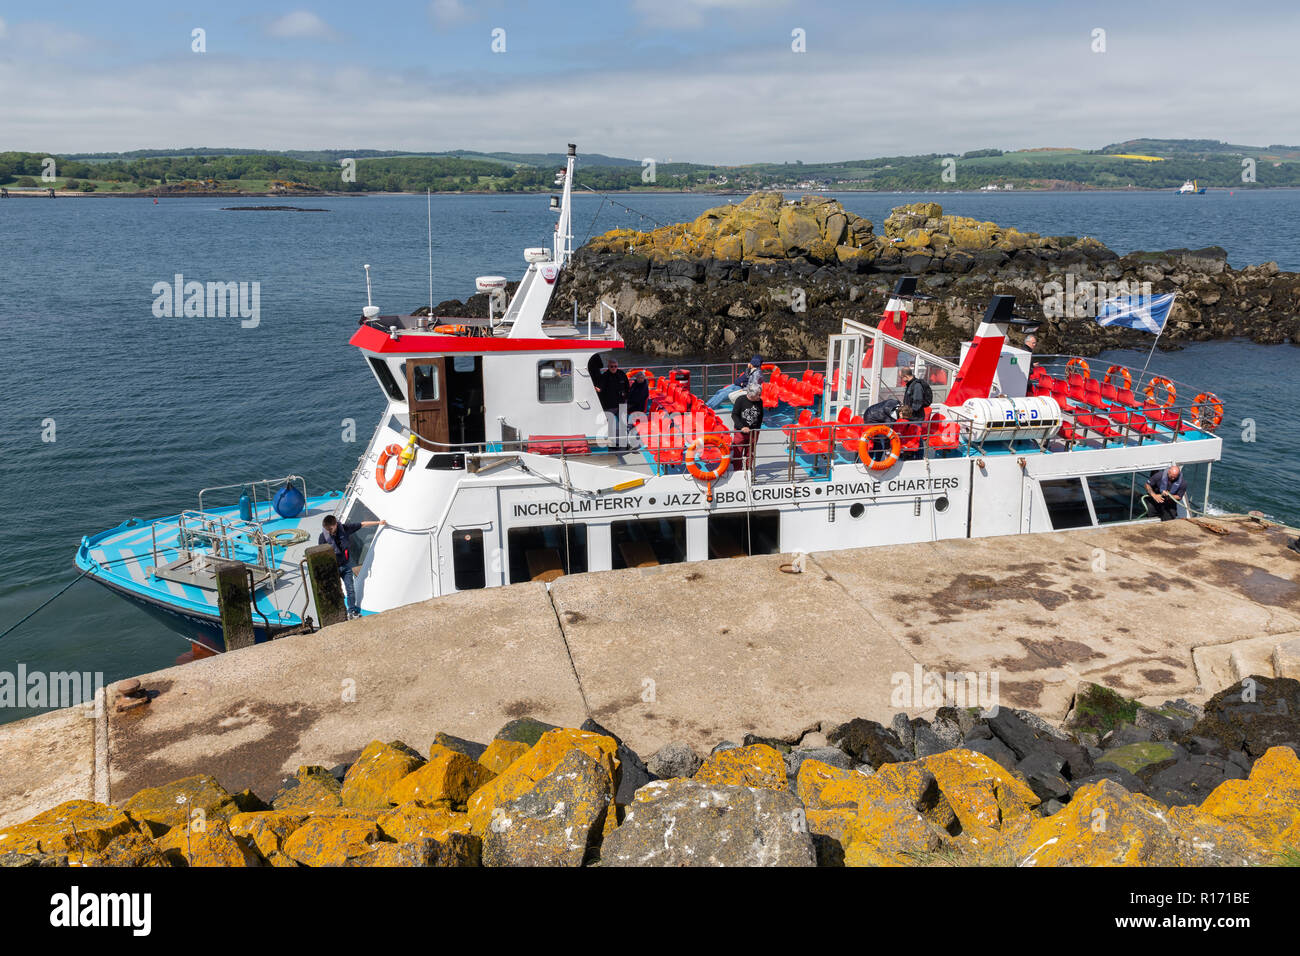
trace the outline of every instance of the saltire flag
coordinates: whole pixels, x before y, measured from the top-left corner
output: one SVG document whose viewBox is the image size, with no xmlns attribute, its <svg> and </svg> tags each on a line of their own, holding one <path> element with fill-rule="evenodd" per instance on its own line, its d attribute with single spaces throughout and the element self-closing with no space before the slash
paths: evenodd
<svg viewBox="0 0 1300 956">
<path fill-rule="evenodd" d="M 1105 300 L 1101 305 L 1096 316 L 1098 323 L 1104 326 L 1118 326 L 1147 331 L 1156 335 L 1160 334 L 1174 302 L 1176 293 L 1168 293 L 1163 295 L 1149 296 L 1137 295 L 1116 297 Z"/>
</svg>

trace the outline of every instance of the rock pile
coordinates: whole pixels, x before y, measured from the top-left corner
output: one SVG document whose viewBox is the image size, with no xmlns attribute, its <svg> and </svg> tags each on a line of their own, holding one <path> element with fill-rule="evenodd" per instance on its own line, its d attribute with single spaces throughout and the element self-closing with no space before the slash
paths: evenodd
<svg viewBox="0 0 1300 956">
<path fill-rule="evenodd" d="M 301 767 L 266 804 L 251 792 L 231 794 L 210 776 L 199 775 L 140 791 L 117 807 L 72 800 L 0 833 L 0 866 L 682 866 L 883 866 L 963 863 L 989 865 L 1231 865 L 1295 863 L 1300 856 L 1300 681 L 1255 677 L 1222 692 L 1201 708 L 1180 700 L 1149 709 L 1095 685 L 1080 686 L 1073 709 L 1060 729 L 1025 711 L 940 708 L 930 720 L 897 715 L 889 727 L 859 718 L 791 742 L 748 736 L 739 745 L 724 741 L 703 759 L 684 744 L 668 744 L 644 763 L 617 736 L 591 721 L 573 730 L 525 718 L 508 723 L 486 746 L 439 732 L 424 756 L 401 742 L 370 742 L 347 767 Z"/>
<path fill-rule="evenodd" d="M 956 354 L 994 294 L 1015 294 L 1025 315 L 1048 311 L 1040 337 L 1040 351 L 1091 354 L 1107 348 L 1150 345 L 1144 333 L 1098 326 L 1087 302 L 1124 289 L 1180 293 L 1161 344 L 1244 336 L 1259 343 L 1300 342 L 1300 274 L 1280 272 L 1275 262 L 1234 270 L 1221 247 L 1118 254 L 1089 237 L 1052 237 L 944 213 L 939 203 L 925 202 L 896 207 L 882 224 L 883 233 L 830 198 L 808 195 L 787 203 L 781 193 L 766 192 L 704 212 L 692 222 L 641 232 L 621 228 L 592 239 L 574 255 L 573 266 L 562 275 L 551 303 L 553 316 L 562 319 L 603 299 L 618 310 L 623 338 L 634 351 L 667 356 L 747 356 L 755 352 L 792 357 L 822 357 L 827 334 L 838 332 L 844 317 L 875 324 L 896 274 L 918 274 L 921 290 L 937 300 L 918 309 L 909 327 L 908 338 L 938 354 Z"/>
</svg>

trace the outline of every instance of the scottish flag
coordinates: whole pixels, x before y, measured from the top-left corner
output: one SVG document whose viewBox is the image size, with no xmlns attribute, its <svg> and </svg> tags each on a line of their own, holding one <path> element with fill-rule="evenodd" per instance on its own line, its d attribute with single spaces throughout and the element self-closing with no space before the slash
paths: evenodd
<svg viewBox="0 0 1300 956">
<path fill-rule="evenodd" d="M 1175 292 L 1156 296 L 1133 295 L 1111 298 L 1104 301 L 1098 309 L 1097 322 L 1104 326 L 1120 326 L 1138 330 L 1143 330 L 1159 335 L 1175 300 Z"/>
</svg>

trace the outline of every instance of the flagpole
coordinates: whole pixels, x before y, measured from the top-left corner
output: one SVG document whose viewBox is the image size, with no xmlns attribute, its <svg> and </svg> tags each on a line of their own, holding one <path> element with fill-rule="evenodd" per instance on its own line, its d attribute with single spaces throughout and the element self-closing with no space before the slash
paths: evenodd
<svg viewBox="0 0 1300 956">
<path fill-rule="evenodd" d="M 1172 316 L 1172 311 L 1175 304 L 1176 306 L 1176 291 L 1173 303 L 1171 302 L 1169 311 L 1166 315 L 1165 320 L 1161 325 L 1160 331 L 1157 334 L 1142 370 L 1139 376 L 1138 382 L 1139 388 L 1148 369 L 1159 339 Z"/>
</svg>

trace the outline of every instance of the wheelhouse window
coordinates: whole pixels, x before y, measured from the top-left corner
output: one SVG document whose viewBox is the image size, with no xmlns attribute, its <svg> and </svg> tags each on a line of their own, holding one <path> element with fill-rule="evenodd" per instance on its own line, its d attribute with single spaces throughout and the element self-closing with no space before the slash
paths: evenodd
<svg viewBox="0 0 1300 956">
<path fill-rule="evenodd" d="M 1082 480 L 1078 478 L 1043 480 L 1040 484 L 1053 529 L 1058 530 L 1092 526 L 1092 521 L 1084 491 Z"/>
<path fill-rule="evenodd" d="M 572 361 L 568 360 L 546 360 L 538 362 L 538 400 L 542 403 L 566 403 L 572 401 L 574 394 Z"/>
<path fill-rule="evenodd" d="M 484 555 L 483 533 L 482 529 L 457 529 L 452 531 L 453 570 L 455 587 L 459 590 L 480 589 L 486 587 L 486 577 Z"/>
<path fill-rule="evenodd" d="M 510 583 L 529 581 L 550 581 L 565 574 L 582 573 L 588 569 L 587 546 L 587 529 L 585 524 L 557 524 L 539 527 L 511 528 L 507 535 Z"/>
<path fill-rule="evenodd" d="M 432 364 L 416 363 L 412 373 L 412 380 L 414 387 L 414 397 L 417 402 L 431 402 L 438 401 L 440 397 L 440 385 L 438 367 Z"/>
<path fill-rule="evenodd" d="M 384 391 L 391 399 L 400 401 L 405 397 L 387 362 L 371 355 L 368 360 L 376 377 Z"/>
<path fill-rule="evenodd" d="M 616 521 L 611 523 L 611 567 L 617 569 L 683 562 L 686 558 L 686 529 L 684 517 L 666 517 L 641 520 Z"/>
</svg>

